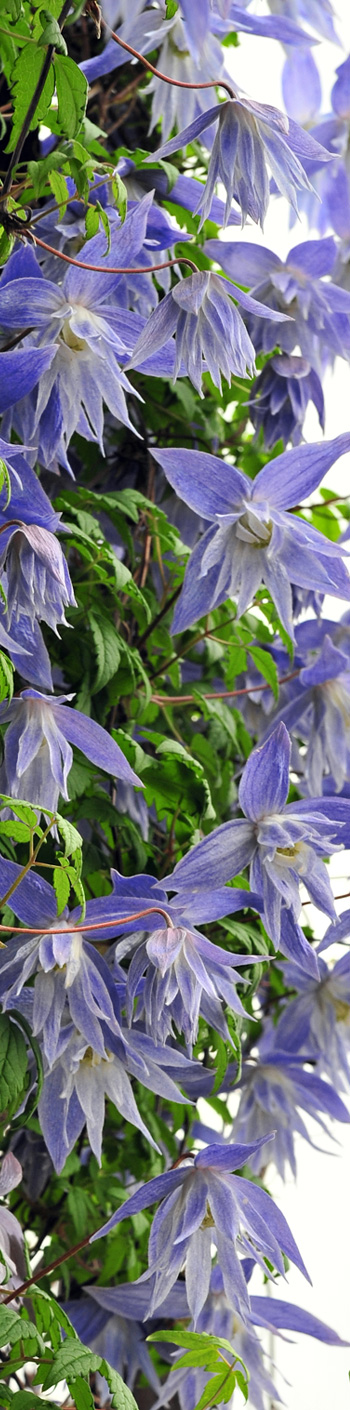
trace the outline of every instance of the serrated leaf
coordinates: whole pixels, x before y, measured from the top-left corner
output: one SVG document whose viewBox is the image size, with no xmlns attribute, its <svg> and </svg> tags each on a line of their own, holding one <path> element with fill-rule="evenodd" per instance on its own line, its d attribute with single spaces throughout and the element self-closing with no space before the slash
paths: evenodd
<svg viewBox="0 0 350 1410">
<path fill-rule="evenodd" d="M 56 54 L 54 61 L 55 81 L 58 106 L 58 120 L 63 133 L 71 139 L 75 138 L 81 126 L 85 113 L 87 100 L 88 86 L 86 78 L 71 58 Z M 86 156 L 84 150 L 84 162 Z"/>
<path fill-rule="evenodd" d="M 249 645 L 249 654 L 252 658 L 257 668 L 264 679 L 270 686 L 276 700 L 278 700 L 279 690 L 277 666 L 271 654 L 260 647 Z"/>
<path fill-rule="evenodd" d="M 85 230 L 86 238 L 89 239 L 93 238 L 99 231 L 99 214 L 97 208 L 90 205 L 87 209 L 85 215 Z"/>
<path fill-rule="evenodd" d="M 107 618 L 96 618 L 93 614 L 89 614 L 89 624 L 93 638 L 97 661 L 97 672 L 94 685 L 96 691 L 100 690 L 112 679 L 119 667 L 121 652 L 118 634 L 112 621 Z"/>
<path fill-rule="evenodd" d="M 64 910 L 68 902 L 70 893 L 70 880 L 65 870 L 61 867 L 55 867 L 53 874 L 53 883 L 57 899 L 57 911 L 59 917 Z"/>
<path fill-rule="evenodd" d="M 107 213 L 98 200 L 97 199 L 96 204 L 97 212 L 105 234 L 107 243 L 106 250 L 102 253 L 105 257 L 109 252 L 111 244 L 111 237 L 110 222 Z"/>
<path fill-rule="evenodd" d="M 48 177 L 49 184 L 55 199 L 59 208 L 59 214 L 61 220 L 65 214 L 69 198 L 66 181 L 64 175 L 60 172 L 54 169 L 49 172 Z"/>
<path fill-rule="evenodd" d="M 124 223 L 127 211 L 127 189 L 118 172 L 116 170 L 113 175 L 112 184 L 112 189 L 117 207 L 122 223 Z"/>
<path fill-rule="evenodd" d="M 15 1111 L 23 1092 L 27 1069 L 27 1052 L 25 1040 L 21 1029 L 12 1021 L 7 1013 L 2 1013 L 0 1017 L 0 1113 L 2 1117 L 7 1116 Z"/>
<path fill-rule="evenodd" d="M 2 1347 L 9 1343 L 12 1346 L 17 1345 L 21 1340 L 26 1341 L 31 1340 L 38 1349 L 40 1354 L 45 1355 L 45 1344 L 34 1323 L 21 1316 L 9 1306 L 0 1305 L 0 1346 Z"/>
<path fill-rule="evenodd" d="M 0 793 L 0 798 L 2 803 L 10 807 L 17 817 L 27 824 L 30 829 L 35 828 L 40 835 L 41 830 L 38 826 L 37 814 L 31 806 L 24 800 L 20 800 L 4 793 Z"/>
<path fill-rule="evenodd" d="M 30 103 L 33 97 L 45 61 L 45 57 L 39 48 L 32 43 L 28 43 L 24 47 L 16 60 L 11 76 L 11 90 L 14 106 L 13 122 L 10 137 L 6 150 L 11 153 L 16 145 Z M 30 125 L 30 130 L 34 129 L 45 120 L 51 104 L 55 82 L 53 68 L 51 65 L 45 84 Z"/>
<path fill-rule="evenodd" d="M 80 852 L 82 845 L 82 840 L 81 835 L 71 822 L 67 819 L 64 818 L 57 812 L 55 819 L 58 830 L 63 839 L 65 848 L 65 856 L 69 856 L 78 849 Z"/>
<path fill-rule="evenodd" d="M 0 835 L 12 837 L 15 841 L 24 842 L 29 841 L 31 836 L 31 830 L 26 823 L 17 819 L 6 820 L 0 821 Z"/>
<path fill-rule="evenodd" d="M 79 1376 L 72 1382 L 67 1378 L 68 1386 L 71 1394 L 74 1399 L 76 1410 L 94 1410 L 95 1402 L 88 1381 Z"/>
<path fill-rule="evenodd" d="M 0 703 L 5 699 L 12 700 L 14 685 L 13 675 L 14 675 L 12 663 L 6 655 L 2 652 L 0 652 Z"/>
<path fill-rule="evenodd" d="M 234 1391 L 236 1378 L 234 1372 L 229 1372 L 227 1367 L 212 1377 L 211 1377 L 200 1398 L 195 1407 L 195 1410 L 206 1410 L 206 1407 L 213 1406 L 223 1403 L 230 1398 Z"/>
</svg>

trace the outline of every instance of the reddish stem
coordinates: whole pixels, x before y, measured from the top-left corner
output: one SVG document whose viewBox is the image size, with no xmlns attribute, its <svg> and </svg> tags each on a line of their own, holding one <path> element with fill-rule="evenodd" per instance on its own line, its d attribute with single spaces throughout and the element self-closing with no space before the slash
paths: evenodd
<svg viewBox="0 0 350 1410">
<path fill-rule="evenodd" d="M 192 90 L 197 89 L 206 89 L 220 86 L 226 91 L 231 99 L 235 98 L 235 93 L 231 86 L 225 81 L 220 78 L 210 81 L 196 83 L 183 81 L 169 77 L 157 68 L 141 54 L 112 30 L 111 30 L 101 15 L 101 24 L 108 30 L 112 39 L 120 46 L 140 62 L 147 70 L 152 72 L 157 77 L 170 85 Z"/>
<path fill-rule="evenodd" d="M 202 695 L 202 699 L 219 699 L 243 696 L 250 694 L 254 691 L 264 691 L 272 689 L 268 682 L 261 685 L 252 685 L 248 687 L 234 690 L 226 690 L 219 692 L 209 692 Z M 158 694 L 154 694 L 150 697 L 153 703 L 178 704 L 199 703 L 199 696 L 189 695 L 166 696 Z M 298 668 L 278 680 L 278 684 L 281 685 L 298 676 L 300 672 L 300 668 Z"/>
<path fill-rule="evenodd" d="M 178 259 L 173 259 L 164 263 L 147 267 L 111 267 L 107 264 L 101 265 L 90 264 L 71 257 L 55 249 L 34 234 L 33 239 L 35 243 L 45 250 L 71 265 L 96 272 L 119 274 L 138 274 L 153 273 L 158 271 L 175 265 L 184 264 L 190 268 L 193 273 L 198 273 L 198 267 L 188 258 L 180 256 Z M 29 229 L 29 234 L 33 233 Z"/>
<path fill-rule="evenodd" d="M 23 934 L 44 935 L 85 932 L 104 929 L 116 925 L 126 924 L 136 919 L 141 918 L 150 914 L 161 914 L 165 919 L 169 927 L 171 927 L 171 920 L 166 910 L 161 907 L 153 906 L 128 916 L 124 916 L 120 920 L 114 919 L 88 924 L 83 924 L 76 926 L 55 927 L 51 929 L 46 928 L 42 929 L 17 926 L 0 925 L 0 931 Z"/>
</svg>

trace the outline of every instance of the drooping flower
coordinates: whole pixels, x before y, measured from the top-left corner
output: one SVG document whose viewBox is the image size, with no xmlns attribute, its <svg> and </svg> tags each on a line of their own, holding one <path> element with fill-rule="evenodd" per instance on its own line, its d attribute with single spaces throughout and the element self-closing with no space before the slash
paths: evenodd
<svg viewBox="0 0 350 1410">
<path fill-rule="evenodd" d="M 21 613 L 26 612 L 32 629 L 36 620 L 44 620 L 56 633 L 58 624 L 66 625 L 65 607 L 77 605 L 66 560 L 59 542 L 51 532 L 37 525 L 18 522 L 0 530 L 0 573 L 6 569 L 7 579 L 7 608 L 9 628 L 20 619 Z"/>
<path fill-rule="evenodd" d="M 296 1177 L 295 1137 L 297 1133 L 312 1144 L 310 1133 L 301 1113 L 305 1113 L 313 1118 L 330 1137 L 331 1133 L 323 1118 L 327 1117 L 348 1124 L 350 1117 L 347 1108 L 330 1082 L 322 1079 L 313 1071 L 305 1067 L 305 1058 L 291 1052 L 285 1053 L 282 1048 L 283 1036 L 281 1029 L 271 1032 L 269 1028 L 265 1033 L 255 1056 L 244 1064 L 240 1081 L 242 1092 L 234 1123 L 235 1139 L 250 1142 L 253 1131 L 255 1139 L 262 1138 L 265 1132 L 269 1135 L 271 1124 L 275 1129 L 275 1141 L 252 1157 L 251 1168 L 258 1176 L 271 1160 L 284 1181 L 289 1166 Z M 306 1060 L 313 1055 L 307 1052 Z"/>
<path fill-rule="evenodd" d="M 323 239 L 309 240 L 292 248 L 284 262 L 272 251 L 260 246 L 241 242 L 223 242 L 217 239 L 209 240 L 205 247 L 207 254 L 218 262 L 228 275 L 248 286 L 259 301 L 273 309 L 290 315 L 290 321 L 282 325 L 278 333 L 278 344 L 287 355 L 297 350 L 321 376 L 327 354 L 332 358 L 336 355 L 349 357 L 350 348 L 350 293 L 332 281 L 338 247 L 332 236 Z M 256 352 L 274 352 L 276 338 L 273 326 L 263 319 L 259 311 L 256 319 L 248 313 L 247 322 Z"/>
<path fill-rule="evenodd" d="M 350 764 L 350 669 L 349 654 L 334 643 L 326 628 L 333 625 L 325 622 L 323 635 L 315 624 L 308 622 L 306 664 L 301 666 L 299 675 L 288 701 L 288 691 L 285 702 L 275 715 L 274 724 L 282 719 L 291 733 L 303 742 L 303 750 L 300 760 L 308 791 L 313 797 L 322 794 L 324 775 L 332 775 L 335 791 L 339 792 L 348 776 Z M 314 647 L 320 642 L 319 650 L 312 649 L 312 629 L 314 624 Z M 297 634 L 302 639 L 302 627 Z"/>
<path fill-rule="evenodd" d="M 348 1090 L 350 1082 L 350 957 L 348 951 L 332 966 L 328 965 L 318 951 L 319 979 L 315 980 L 290 963 L 286 966 L 285 975 L 288 988 L 296 990 L 296 997 L 289 999 L 280 1016 L 276 1036 L 279 1046 L 291 1054 L 307 1053 L 334 1085 Z M 346 912 L 327 934 L 322 943 L 322 949 L 328 943 L 333 943 L 333 933 L 336 941 L 343 938 L 347 928 L 350 935 L 350 913 Z"/>
<path fill-rule="evenodd" d="M 253 750 L 244 769 L 239 790 L 239 803 L 245 818 L 225 823 L 192 849 L 178 864 L 166 881 L 177 890 L 208 888 L 209 878 L 213 886 L 220 886 L 249 865 L 251 887 L 263 898 L 265 925 L 276 946 L 282 941 L 286 909 L 297 922 L 301 907 L 299 888 L 302 879 L 314 904 L 334 921 L 336 916 L 332 889 L 323 857 L 337 850 L 342 841 L 347 845 L 350 815 L 345 801 L 335 798 L 302 800 L 287 805 L 291 748 L 291 742 L 284 724 L 280 722 L 263 745 Z M 348 827 L 344 826 L 344 818 L 348 817 Z"/>
<path fill-rule="evenodd" d="M 108 1232 L 128 1216 L 146 1208 L 158 1200 L 162 1201 L 152 1223 L 148 1252 L 150 1277 L 155 1274 L 147 1316 L 152 1316 L 176 1282 L 179 1273 L 185 1265 L 187 1301 L 196 1324 L 209 1292 L 212 1266 L 211 1245 L 215 1240 L 226 1294 L 231 1306 L 245 1318 L 249 1315 L 249 1298 L 238 1250 L 256 1260 L 261 1253 L 283 1276 L 284 1268 L 281 1249 L 308 1278 L 305 1267 L 284 1217 L 266 1192 L 241 1176 L 231 1173 L 248 1163 L 258 1148 L 258 1141 L 248 1145 L 209 1145 L 192 1158 L 186 1156 L 180 1165 L 151 1180 L 132 1195 L 98 1232 L 98 1236 Z"/>
<path fill-rule="evenodd" d="M 262 429 L 265 448 L 271 450 L 280 439 L 286 447 L 290 441 L 293 446 L 299 445 L 303 437 L 303 427 L 308 405 L 312 401 L 317 411 L 321 429 L 324 430 L 324 400 L 321 382 L 317 373 L 306 359 L 296 356 L 277 354 L 268 361 L 252 386 L 249 398 L 249 415 L 257 433 Z"/>
<path fill-rule="evenodd" d="M 141 1371 L 146 1378 L 156 1395 L 161 1395 L 161 1384 L 146 1343 L 146 1332 L 139 1320 L 129 1313 L 127 1305 L 114 1312 L 108 1308 L 108 1294 L 110 1290 L 87 1285 L 81 1297 L 70 1300 L 64 1304 L 64 1310 L 68 1315 L 81 1341 L 93 1351 L 105 1359 L 113 1367 L 131 1390 Z M 97 1382 L 100 1402 L 103 1406 L 110 1397 L 110 1390 L 102 1376 L 97 1372 Z"/>
<path fill-rule="evenodd" d="M 7 1280 L 7 1271 L 9 1275 L 7 1286 L 12 1289 L 19 1285 L 27 1276 L 27 1265 L 25 1253 L 24 1238 L 20 1223 L 14 1214 L 3 1204 L 0 1208 L 0 1247 L 3 1258 L 0 1262 L 0 1284 Z M 10 1150 L 3 1156 L 0 1175 L 0 1195 L 2 1199 L 15 1188 L 22 1181 L 22 1168 L 20 1163 Z"/>
<path fill-rule="evenodd" d="M 268 166 L 279 190 L 297 211 L 297 190 L 312 189 L 303 164 L 307 160 L 321 163 L 330 160 L 330 154 L 296 123 L 271 105 L 260 104 L 245 96 L 237 95 L 199 115 L 174 138 L 162 145 L 155 154 L 157 160 L 163 159 L 194 141 L 216 121 L 218 125 L 210 158 L 206 185 L 197 207 L 197 213 L 201 213 L 201 226 L 208 217 L 216 183 L 222 181 L 227 195 L 224 225 L 227 222 L 233 199 L 237 200 L 242 212 L 242 224 L 249 215 L 254 222 L 263 224 L 268 206 L 270 193 Z"/>
<path fill-rule="evenodd" d="M 184 365 L 192 382 L 202 397 L 202 370 L 209 370 L 214 384 L 221 390 L 221 372 L 231 386 L 231 377 L 233 373 L 239 376 L 253 375 L 255 368 L 253 347 L 240 314 L 229 295 L 233 296 L 246 309 L 255 312 L 253 301 L 242 291 L 232 286 L 211 271 L 201 271 L 176 284 L 171 291 L 158 305 L 137 342 L 127 367 L 142 367 L 142 362 L 165 345 L 171 335 L 176 331 L 176 358 L 174 376 L 175 381 Z M 266 309 L 261 305 L 262 317 L 268 317 Z"/>
<path fill-rule="evenodd" d="M 66 702 L 74 696 L 49 697 L 29 688 L 9 703 L 5 701 L 0 707 L 0 724 L 9 723 L 5 738 L 3 762 L 0 781 L 2 792 L 13 797 L 26 798 L 40 808 L 56 811 L 60 792 L 68 800 L 68 776 L 73 760 L 72 744 L 77 746 L 99 768 L 136 785 L 140 783 L 117 744 L 99 724 L 81 713 L 66 706 Z"/>
<path fill-rule="evenodd" d="M 184 449 L 155 450 L 154 455 L 179 497 L 211 524 L 196 546 L 188 563 L 183 587 L 175 609 L 173 631 L 182 631 L 231 596 L 238 594 L 237 617 L 246 612 L 263 581 L 270 592 L 281 620 L 289 634 L 294 638 L 292 585 L 323 592 L 346 599 L 350 597 L 350 577 L 343 561 L 345 550 L 324 537 L 305 520 L 286 512 L 314 490 L 337 457 L 349 450 L 350 436 L 346 434 L 331 441 L 300 446 L 285 452 L 264 466 L 253 481 L 232 465 L 206 453 Z"/>
</svg>

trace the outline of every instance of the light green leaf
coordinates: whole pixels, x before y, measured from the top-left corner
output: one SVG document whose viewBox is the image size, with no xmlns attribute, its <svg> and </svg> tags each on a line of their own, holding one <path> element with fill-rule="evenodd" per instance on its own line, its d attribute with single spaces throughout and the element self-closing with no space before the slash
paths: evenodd
<svg viewBox="0 0 350 1410">
<path fill-rule="evenodd" d="M 81 126 L 85 113 L 88 89 L 87 80 L 78 67 L 71 58 L 56 53 L 54 63 L 55 81 L 58 104 L 58 118 L 60 126 L 65 135 L 71 139 L 75 138 Z M 84 150 L 84 160 L 87 155 Z"/>
<path fill-rule="evenodd" d="M 69 856 L 78 849 L 80 852 L 82 845 L 82 840 L 81 835 L 71 822 L 57 813 L 55 818 L 58 830 L 63 839 L 65 847 L 65 855 Z"/>
<path fill-rule="evenodd" d="M 0 703 L 5 699 L 12 700 L 14 684 L 13 679 L 13 669 L 12 664 L 8 657 L 2 652 L 0 652 Z"/>
<path fill-rule="evenodd" d="M 11 498 L 11 481 L 9 472 L 5 462 L 1 457 L 0 460 L 0 494 L 2 490 L 5 483 L 7 492 L 6 498 L 2 506 L 2 512 L 7 508 Z"/>
<path fill-rule="evenodd" d="M 16 145 L 30 103 L 32 99 L 46 58 L 33 43 L 28 43 L 23 48 L 16 61 L 11 74 L 11 89 L 14 106 L 13 124 L 9 141 L 5 151 L 12 152 Z M 51 67 L 29 128 L 32 130 L 45 120 L 50 107 L 54 91 L 54 77 L 53 68 Z"/>
<path fill-rule="evenodd" d="M 92 633 L 97 661 L 97 672 L 94 687 L 96 691 L 100 690 L 112 679 L 119 667 L 121 653 L 119 636 L 113 622 L 107 618 L 97 617 L 90 613 L 89 624 Z"/>
<path fill-rule="evenodd" d="M 21 1316 L 10 1306 L 0 1305 L 0 1342 L 1 1348 L 7 1344 L 15 1345 L 22 1340 L 26 1341 L 29 1339 L 35 1343 L 40 1353 L 45 1355 L 45 1344 L 34 1323 Z"/>
<path fill-rule="evenodd" d="M 117 208 L 119 212 L 122 224 L 124 223 L 127 211 L 127 189 L 118 172 L 116 170 L 113 175 L 112 184 L 112 188 Z"/>
<path fill-rule="evenodd" d="M 0 1016 L 0 1113 L 2 1122 L 15 1112 L 22 1096 L 27 1072 L 27 1052 L 25 1040 L 21 1030 L 6 1012 Z"/>
<path fill-rule="evenodd" d="M 53 883 L 57 899 L 57 912 L 60 917 L 68 902 L 70 893 L 70 879 L 65 870 L 61 867 L 55 867 L 53 874 Z"/>
<path fill-rule="evenodd" d="M 270 686 L 277 701 L 279 693 L 278 674 L 276 664 L 270 652 L 259 647 L 250 645 L 249 652 L 257 668 L 265 680 Z"/>
<path fill-rule="evenodd" d="M 59 214 L 61 220 L 65 214 L 69 198 L 65 178 L 61 172 L 55 170 L 51 170 L 48 175 L 48 180 L 55 199 L 59 208 Z"/>
<path fill-rule="evenodd" d="M 67 1377 L 67 1381 L 71 1395 L 75 1402 L 76 1410 L 94 1410 L 95 1402 L 89 1385 L 86 1379 L 80 1376 L 78 1376 L 72 1383 Z"/>
<path fill-rule="evenodd" d="M 88 206 L 85 215 L 85 230 L 86 238 L 89 239 L 93 238 L 99 231 L 99 214 L 96 207 Z"/>
</svg>

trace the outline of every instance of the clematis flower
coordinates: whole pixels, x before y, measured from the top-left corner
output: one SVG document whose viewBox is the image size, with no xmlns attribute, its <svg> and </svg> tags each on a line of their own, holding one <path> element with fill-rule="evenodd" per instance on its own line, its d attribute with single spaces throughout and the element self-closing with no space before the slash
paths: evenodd
<svg viewBox="0 0 350 1410">
<path fill-rule="evenodd" d="M 6 568 L 7 580 L 7 608 L 9 627 L 20 619 L 21 612 L 26 612 L 32 629 L 36 619 L 43 620 L 56 632 L 58 624 L 66 625 L 65 606 L 75 606 L 76 602 L 68 568 L 61 546 L 53 533 L 37 525 L 29 525 L 18 523 L 2 530 L 0 541 L 0 572 Z"/>
<path fill-rule="evenodd" d="M 265 1166 L 271 1162 L 275 1165 L 282 1179 L 286 1179 L 289 1167 L 296 1177 L 295 1134 L 300 1135 L 312 1145 L 310 1134 L 301 1113 L 305 1113 L 321 1126 L 328 1136 L 332 1134 L 324 1120 L 324 1116 L 348 1124 L 350 1117 L 347 1108 L 339 1096 L 335 1086 L 304 1066 L 305 1058 L 290 1052 L 283 1052 L 283 1030 L 279 1027 L 276 1033 L 268 1028 L 254 1058 L 244 1063 L 239 1084 L 242 1090 L 234 1124 L 235 1139 L 250 1142 L 253 1132 L 256 1139 L 263 1137 L 264 1132 L 269 1134 L 272 1122 L 275 1128 L 275 1140 L 266 1149 L 262 1148 L 251 1160 L 251 1167 L 255 1174 L 261 1174 Z M 307 1052 L 306 1060 L 313 1055 Z"/>
<path fill-rule="evenodd" d="M 72 744 L 77 746 L 96 766 L 135 785 L 140 783 L 117 744 L 99 724 L 81 713 L 66 706 L 66 702 L 74 696 L 48 697 L 28 688 L 10 702 L 6 701 L 0 706 L 0 724 L 9 723 L 4 743 L 4 760 L 0 773 L 0 790 L 13 797 L 26 798 L 41 809 L 56 811 L 60 792 L 68 800 L 68 776 L 73 760 Z"/>
<path fill-rule="evenodd" d="M 205 248 L 207 254 L 218 262 L 228 275 L 248 286 L 254 296 L 274 310 L 290 314 L 290 321 L 280 327 L 278 337 L 280 346 L 287 355 L 299 348 L 302 355 L 321 376 L 324 368 L 325 355 L 348 357 L 350 352 L 350 290 L 340 288 L 330 277 L 335 270 L 337 248 L 335 239 L 331 236 L 324 239 L 309 240 L 292 248 L 284 262 L 272 251 L 253 244 L 233 242 L 228 244 L 216 239 L 207 241 Z M 256 352 L 272 352 L 275 347 L 275 335 L 271 325 L 262 319 L 259 310 L 256 320 L 248 314 L 247 322 Z"/>
<path fill-rule="evenodd" d="M 233 287 L 211 271 L 203 271 L 192 275 L 175 285 L 171 291 L 158 305 L 148 321 L 135 346 L 128 368 L 142 366 L 143 361 L 164 346 L 172 334 L 176 331 L 176 358 L 174 376 L 175 381 L 184 365 L 192 382 L 202 397 L 202 370 L 209 370 L 214 384 L 221 390 L 221 371 L 230 385 L 232 372 L 242 377 L 253 375 L 255 368 L 253 347 L 240 314 L 229 295 L 233 295 L 241 305 L 252 313 L 258 312 L 258 308 L 243 291 Z M 263 317 L 269 316 L 265 307 L 261 304 L 261 313 Z"/>
<path fill-rule="evenodd" d="M 335 460 L 350 449 L 350 436 L 346 433 L 331 441 L 304 445 L 285 452 L 263 467 L 253 482 L 238 469 L 207 453 L 180 449 L 155 450 L 154 455 L 174 490 L 194 512 L 209 521 L 210 526 L 197 544 L 189 560 L 182 590 L 174 613 L 173 632 L 182 631 L 231 596 L 238 594 L 237 618 L 245 612 L 263 581 L 270 592 L 283 625 L 294 640 L 292 585 L 350 599 L 350 577 L 343 561 L 345 550 L 324 537 L 307 522 L 285 512 L 314 490 Z"/>
<path fill-rule="evenodd" d="M 318 800 L 313 798 L 287 804 L 291 748 L 291 742 L 284 724 L 280 722 L 263 745 L 253 750 L 244 769 L 239 789 L 239 803 L 245 818 L 225 823 L 196 846 L 178 863 L 172 875 L 164 880 L 176 890 L 207 888 L 210 879 L 212 886 L 219 886 L 249 865 L 251 887 L 263 897 L 265 926 L 277 947 L 283 934 L 285 907 L 297 921 L 301 908 L 299 889 L 302 880 L 315 906 L 335 921 L 336 915 L 332 890 L 323 857 L 339 849 L 344 831 L 344 845 L 347 841 L 348 827 L 344 826 L 344 816 L 350 817 L 350 809 L 345 800 L 331 799 Z"/>
<path fill-rule="evenodd" d="M 307 1278 L 307 1272 L 287 1223 L 268 1194 L 245 1178 L 231 1173 L 248 1163 L 259 1147 L 259 1141 L 250 1144 L 225 1146 L 218 1144 L 209 1145 L 192 1158 L 186 1156 L 180 1165 L 151 1180 L 136 1191 L 98 1232 L 98 1237 L 108 1232 L 125 1218 L 161 1200 L 151 1228 L 148 1253 L 150 1278 L 155 1274 L 147 1315 L 151 1316 L 169 1294 L 181 1270 L 185 1265 L 187 1298 L 192 1317 L 196 1324 L 209 1292 L 212 1266 L 211 1247 L 215 1240 L 226 1295 L 231 1305 L 245 1319 L 249 1313 L 249 1298 L 238 1250 L 248 1256 L 267 1258 L 283 1276 L 284 1270 L 281 1248 Z"/>
<path fill-rule="evenodd" d="M 122 365 L 130 355 L 144 321 L 137 315 L 111 301 L 111 296 L 123 276 L 109 274 L 108 266 L 132 266 L 143 246 L 153 195 L 151 191 L 129 212 L 123 225 L 113 225 L 110 252 L 106 255 L 104 237 L 97 235 L 83 247 L 87 263 L 105 263 L 105 272 L 98 274 L 71 266 L 61 285 L 45 279 L 39 265 L 35 275 L 10 278 L 13 271 L 18 276 L 18 265 L 9 261 L 7 281 L 0 280 L 0 324 L 7 329 L 25 329 L 29 326 L 35 330 L 24 335 L 24 347 L 13 355 L 20 360 L 13 363 L 11 401 L 15 406 L 12 416 L 14 426 L 26 444 L 38 447 L 38 458 L 50 469 L 57 459 L 69 470 L 67 448 L 75 429 L 87 439 L 97 440 L 103 453 L 103 402 L 118 420 L 132 429 L 125 400 L 125 391 L 140 397 L 128 381 Z M 22 357 L 37 357 L 37 374 L 30 386 L 37 384 L 37 393 L 25 398 L 21 377 Z M 41 342 L 51 344 L 43 371 Z M 173 361 L 163 364 L 163 372 L 172 371 Z M 162 369 L 154 364 L 156 374 L 162 375 Z"/>
<path fill-rule="evenodd" d="M 331 160 L 330 154 L 296 123 L 271 105 L 262 105 L 247 97 L 236 94 L 233 98 L 211 108 L 197 117 L 174 138 L 164 143 L 147 161 L 166 158 L 195 140 L 216 121 L 218 125 L 210 158 L 206 185 L 197 206 L 197 213 L 201 213 L 200 228 L 208 217 L 216 184 L 220 179 L 226 190 L 226 207 L 224 225 L 226 225 L 234 197 L 241 208 L 243 225 L 249 215 L 254 222 L 263 225 L 269 202 L 270 191 L 268 173 L 269 168 L 279 190 L 297 211 L 296 194 L 298 190 L 312 189 L 303 164 L 306 160 L 320 163 Z"/>
<path fill-rule="evenodd" d="M 15 1288 L 27 1277 L 27 1264 L 23 1233 L 19 1221 L 3 1203 L 0 1207 L 0 1248 L 4 1259 L 0 1263 L 0 1284 L 6 1280 L 8 1272 L 7 1290 Z M 22 1180 L 22 1166 L 11 1150 L 3 1157 L 0 1174 L 0 1196 L 3 1200 Z"/>
<path fill-rule="evenodd" d="M 318 1065 L 318 1070 L 323 1072 L 336 1087 L 340 1086 L 347 1091 L 350 1083 L 350 956 L 347 951 L 333 966 L 329 966 L 319 952 L 333 941 L 333 933 L 336 941 L 350 933 L 350 912 L 344 912 L 341 921 L 331 926 L 318 950 L 319 980 L 313 980 L 291 963 L 286 966 L 285 975 L 288 988 L 296 990 L 296 998 L 290 998 L 280 1017 L 276 1037 L 279 1046 L 292 1056 L 305 1051 Z"/>
<path fill-rule="evenodd" d="M 307 640 L 309 647 L 305 664 L 301 664 L 300 673 L 291 696 L 275 714 L 274 725 L 281 719 L 293 735 L 302 740 L 305 747 L 301 756 L 301 765 L 305 778 L 308 792 L 314 796 L 322 794 L 324 775 L 331 775 L 334 781 L 334 790 L 339 793 L 349 774 L 350 758 L 350 669 L 349 654 L 332 640 L 325 629 L 319 650 L 312 649 L 312 628 L 313 626 L 315 647 L 321 634 L 315 624 L 305 622 L 295 635 Z M 308 632 L 303 634 L 302 627 L 307 625 Z"/>
<path fill-rule="evenodd" d="M 68 1315 L 81 1341 L 93 1351 L 107 1360 L 132 1390 L 140 1372 L 144 1374 L 149 1384 L 157 1395 L 161 1395 L 161 1383 L 151 1358 L 146 1341 L 146 1333 L 139 1321 L 120 1306 L 120 1310 L 113 1312 L 108 1309 L 108 1290 L 87 1285 L 80 1298 L 71 1299 L 64 1304 L 64 1310 Z M 97 1372 L 97 1382 L 100 1404 L 104 1405 L 110 1399 L 110 1390 L 104 1378 Z M 107 1295 L 107 1307 L 104 1298 L 105 1290 Z"/>
<path fill-rule="evenodd" d="M 290 441 L 293 446 L 299 445 L 303 438 L 303 427 L 308 405 L 312 401 L 317 411 L 321 429 L 324 430 L 324 399 L 321 382 L 317 373 L 306 359 L 296 356 L 276 354 L 266 364 L 252 386 L 249 398 L 249 415 L 257 434 L 263 429 L 264 446 L 269 450 L 281 439 L 286 447 Z"/>
</svg>

